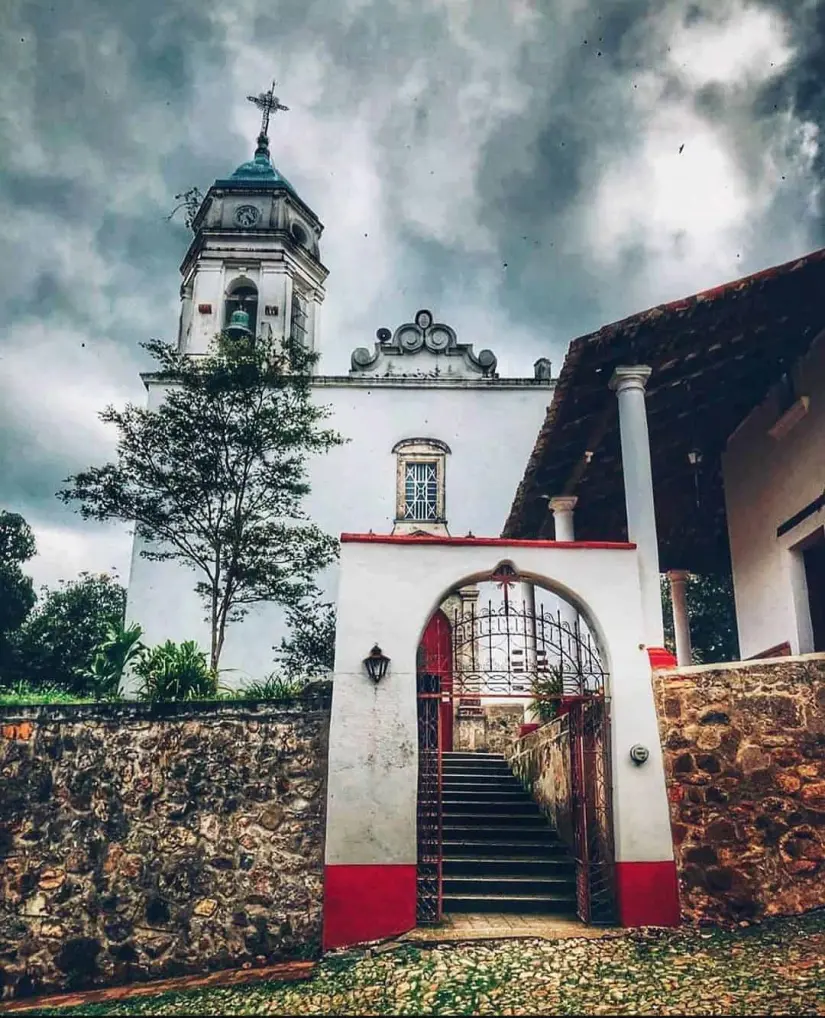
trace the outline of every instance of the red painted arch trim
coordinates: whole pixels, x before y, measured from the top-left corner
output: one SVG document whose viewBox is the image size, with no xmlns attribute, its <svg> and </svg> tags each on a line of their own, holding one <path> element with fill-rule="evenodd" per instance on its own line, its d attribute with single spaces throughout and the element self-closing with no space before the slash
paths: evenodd
<svg viewBox="0 0 825 1018">
<path fill-rule="evenodd" d="M 341 533 L 340 538 L 341 543 L 365 543 L 413 545 L 476 546 L 542 548 L 614 550 L 633 550 L 638 546 L 634 543 L 613 542 L 575 541 L 571 542 L 480 537 L 447 537 L 435 535 L 429 536 Z"/>
</svg>

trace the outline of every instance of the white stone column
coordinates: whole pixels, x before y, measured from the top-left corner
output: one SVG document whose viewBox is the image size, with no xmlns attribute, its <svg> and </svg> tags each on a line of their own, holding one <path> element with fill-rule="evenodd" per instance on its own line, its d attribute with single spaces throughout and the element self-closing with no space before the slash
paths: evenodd
<svg viewBox="0 0 825 1018">
<path fill-rule="evenodd" d="M 577 496 L 556 496 L 549 499 L 548 506 L 554 517 L 555 540 L 562 542 L 575 542 L 574 510 L 578 500 Z M 559 613 L 562 624 L 568 627 L 571 634 L 577 634 L 578 613 L 573 605 L 561 599 Z M 574 695 L 581 692 L 577 676 L 569 673 L 571 669 L 571 661 L 562 660 L 562 685 L 565 693 Z M 575 641 L 572 637 L 567 648 L 572 654 L 575 650 Z M 563 633 L 560 638 L 564 640 Z"/>
<path fill-rule="evenodd" d="M 642 600 L 644 615 L 646 644 L 648 648 L 663 648 L 664 640 L 659 564 L 650 449 L 645 400 L 645 387 L 652 369 L 643 365 L 617 367 L 609 384 L 617 394 L 618 401 L 622 460 L 629 541 L 637 545 Z"/>
<path fill-rule="evenodd" d="M 549 499 L 548 506 L 554 517 L 555 533 L 555 541 L 575 542 L 574 518 L 573 513 L 578 500 L 577 496 L 556 496 Z"/>
<path fill-rule="evenodd" d="M 692 648 L 686 597 L 686 582 L 690 574 L 686 571 L 680 570 L 670 570 L 667 575 L 669 580 L 673 615 L 676 649 L 677 664 L 681 666 L 692 664 Z"/>
<path fill-rule="evenodd" d="M 530 681 L 537 673 L 537 646 L 535 585 L 529 581 L 522 581 L 526 616 L 525 621 L 525 664 Z M 526 701 L 523 715 L 524 723 L 533 723 L 539 720 L 537 711 L 533 708 L 532 701 Z"/>
</svg>

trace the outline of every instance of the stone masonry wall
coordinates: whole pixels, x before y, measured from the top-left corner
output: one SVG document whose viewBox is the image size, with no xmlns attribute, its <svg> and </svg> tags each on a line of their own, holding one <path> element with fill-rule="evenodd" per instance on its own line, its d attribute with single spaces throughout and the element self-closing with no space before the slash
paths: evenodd
<svg viewBox="0 0 825 1018">
<path fill-rule="evenodd" d="M 0 983 L 6 998 L 49 990 L 106 985 L 314 955 L 320 951 L 329 696 L 318 693 L 293 706 L 239 703 L 52 707 L 0 710 Z"/>
<path fill-rule="evenodd" d="M 657 672 L 654 677 L 677 863 L 679 868 L 683 914 L 689 919 L 731 921 L 795 913 L 825 905 L 825 654 L 802 657 Z"/>
<path fill-rule="evenodd" d="M 520 701 L 516 704 L 499 704 L 483 705 L 481 716 L 467 716 L 457 712 L 454 723 L 453 745 L 456 751 L 503 753 L 517 737 L 519 728 L 524 721 L 524 708 Z"/>
<path fill-rule="evenodd" d="M 572 848 L 574 839 L 571 805 L 571 777 L 569 732 L 567 717 L 560 717 L 508 745 L 505 755 L 513 772 L 531 793 L 567 845 Z"/>
</svg>

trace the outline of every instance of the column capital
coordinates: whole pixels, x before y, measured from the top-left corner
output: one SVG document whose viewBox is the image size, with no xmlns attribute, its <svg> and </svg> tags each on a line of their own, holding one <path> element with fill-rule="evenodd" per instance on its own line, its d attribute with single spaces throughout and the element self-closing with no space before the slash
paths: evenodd
<svg viewBox="0 0 825 1018">
<path fill-rule="evenodd" d="M 572 512 L 576 507 L 578 500 L 578 496 L 555 496 L 548 499 L 548 509 L 555 514 L 559 512 Z"/>
<path fill-rule="evenodd" d="M 652 371 L 651 367 L 644 365 L 630 365 L 626 366 L 620 366 L 615 369 L 609 383 L 609 388 L 619 393 L 627 390 L 636 389 L 644 391 Z"/>
<path fill-rule="evenodd" d="M 690 571 L 677 569 L 675 570 L 667 570 L 667 576 L 670 581 L 675 583 L 687 581 L 691 575 Z"/>
</svg>

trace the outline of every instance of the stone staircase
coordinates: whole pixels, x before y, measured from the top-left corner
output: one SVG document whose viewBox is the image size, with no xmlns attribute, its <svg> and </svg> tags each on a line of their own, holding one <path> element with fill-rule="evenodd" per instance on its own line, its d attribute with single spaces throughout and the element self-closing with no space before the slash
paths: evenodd
<svg viewBox="0 0 825 1018">
<path fill-rule="evenodd" d="M 445 913 L 541 913 L 572 917 L 576 915 L 576 889 L 574 861 L 535 803 L 509 769 L 502 754 L 449 752 L 443 754 L 443 905 Z"/>
</svg>

